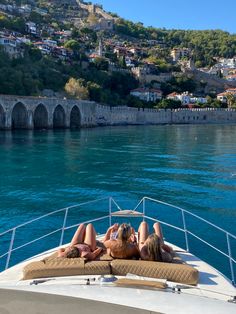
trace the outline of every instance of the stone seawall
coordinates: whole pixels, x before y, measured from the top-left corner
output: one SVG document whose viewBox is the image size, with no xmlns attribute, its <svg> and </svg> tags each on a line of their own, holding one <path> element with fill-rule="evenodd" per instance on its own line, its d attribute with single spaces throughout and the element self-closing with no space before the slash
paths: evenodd
<svg viewBox="0 0 236 314">
<path fill-rule="evenodd" d="M 162 109 L 158 110 L 154 109 L 143 109 L 124 107 L 111 107 L 103 106 L 96 104 L 96 121 L 98 125 L 128 125 L 163 124 L 196 124 L 219 123 L 236 123 L 236 109 L 216 109 L 212 108 L 198 109 L 184 109 L 166 110 Z"/>
<path fill-rule="evenodd" d="M 103 106 L 97 103 L 89 101 L 81 101 L 74 99 L 66 99 L 39 97 L 28 97 L 4 95 L 0 95 L 0 129 L 34 129 L 39 128 L 43 129 L 58 128 L 71 128 L 90 127 L 112 125 L 135 125 L 158 124 L 196 124 L 219 123 L 236 123 L 236 109 L 213 109 L 209 108 L 203 109 L 183 109 L 169 110 L 145 109 L 126 107 L 115 107 Z"/>
</svg>

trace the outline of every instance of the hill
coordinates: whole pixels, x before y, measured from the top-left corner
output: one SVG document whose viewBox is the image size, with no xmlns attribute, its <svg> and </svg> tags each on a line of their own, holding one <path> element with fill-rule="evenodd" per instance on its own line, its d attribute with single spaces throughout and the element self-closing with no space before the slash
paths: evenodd
<svg viewBox="0 0 236 314">
<path fill-rule="evenodd" d="M 198 31 L 170 30 L 145 27 L 140 23 L 135 23 L 123 19 L 112 13 L 105 12 L 101 6 L 77 0 L 55 0 L 51 1 L 39 0 L 0 0 L 0 93 L 5 94 L 36 95 L 55 95 L 64 97 L 68 94 L 75 97 L 86 98 L 111 105 L 150 106 L 156 106 L 158 101 L 148 102 L 130 95 L 130 91 L 141 87 L 147 89 L 161 89 L 164 96 L 174 91 L 183 92 L 191 92 L 201 96 L 209 95 L 214 98 L 217 93 L 236 84 L 222 78 L 221 67 L 218 74 L 219 79 L 213 79 L 207 75 L 200 75 L 203 67 L 209 70 L 217 65 L 220 59 L 232 59 L 236 54 L 236 36 L 220 30 Z"/>
</svg>

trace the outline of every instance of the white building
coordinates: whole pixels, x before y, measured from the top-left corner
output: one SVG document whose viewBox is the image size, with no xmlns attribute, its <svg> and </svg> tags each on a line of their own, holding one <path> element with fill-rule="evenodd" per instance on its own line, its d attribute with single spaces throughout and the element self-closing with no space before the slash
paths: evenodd
<svg viewBox="0 0 236 314">
<path fill-rule="evenodd" d="M 220 58 L 219 61 L 219 65 L 220 63 L 222 67 L 227 67 L 232 68 L 236 67 L 236 56 L 232 58 Z"/>
<path fill-rule="evenodd" d="M 161 100 L 162 98 L 162 91 L 158 89 L 139 88 L 138 88 L 137 89 L 131 90 L 130 94 L 136 97 L 137 97 L 142 100 L 147 101 L 155 102 L 157 100 Z"/>
<path fill-rule="evenodd" d="M 171 56 L 174 62 L 176 62 L 181 59 L 184 58 L 189 58 L 190 56 L 190 52 L 192 51 L 188 48 L 173 48 L 171 52 Z"/>
<path fill-rule="evenodd" d="M 224 92 L 217 95 L 217 99 L 221 101 L 223 103 L 227 103 L 228 101 L 228 97 L 229 95 L 233 95 L 236 99 L 236 88 L 229 88 L 224 91 Z"/>
<path fill-rule="evenodd" d="M 2 45 L 4 50 L 9 56 L 10 58 L 14 58 L 23 57 L 24 51 L 24 49 L 22 49 L 20 43 L 16 38 L 8 37 L 1 37 L 0 40 L 0 45 Z"/>
<path fill-rule="evenodd" d="M 232 82 L 236 81 L 236 74 L 230 74 L 226 76 L 225 79 Z"/>
<path fill-rule="evenodd" d="M 126 66 L 131 68 L 136 66 L 135 65 L 133 62 L 133 61 L 130 57 L 126 56 L 125 58 L 125 62 Z"/>
<path fill-rule="evenodd" d="M 182 105 L 195 104 L 203 104 L 207 103 L 207 99 L 204 97 L 196 97 L 191 94 L 188 92 L 186 92 L 179 94 L 175 92 L 174 92 L 170 94 L 165 98 L 174 100 L 179 101 L 181 101 Z"/>
<path fill-rule="evenodd" d="M 37 27 L 35 23 L 33 22 L 28 22 L 24 25 L 26 25 L 26 32 L 33 35 L 37 35 Z"/>
<path fill-rule="evenodd" d="M 181 101 L 182 105 L 185 105 L 190 103 L 190 100 L 192 95 L 191 95 L 187 92 L 185 92 L 181 94 L 179 94 L 175 92 L 174 92 L 170 94 L 165 98 L 177 101 Z"/>
</svg>

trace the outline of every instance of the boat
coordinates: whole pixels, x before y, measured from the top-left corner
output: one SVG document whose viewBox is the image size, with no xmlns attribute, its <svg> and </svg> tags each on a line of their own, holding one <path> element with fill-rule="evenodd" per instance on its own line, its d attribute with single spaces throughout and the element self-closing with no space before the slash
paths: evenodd
<svg viewBox="0 0 236 314">
<path fill-rule="evenodd" d="M 81 313 L 92 314 L 100 312 L 105 314 L 120 313 L 198 313 L 202 310 L 206 313 L 236 313 L 235 263 L 233 242 L 236 236 L 195 214 L 180 207 L 155 199 L 144 196 L 133 209 L 121 206 L 111 197 L 82 203 L 55 211 L 17 226 L 0 234 L 0 241 L 8 239 L 8 249 L 0 256 L 1 266 L 4 260 L 4 269 L 0 274 L 0 313 L 39 313 L 43 314 L 54 313 Z M 83 222 L 97 224 L 103 232 L 97 233 L 97 240 L 101 243 L 107 226 L 118 220 L 129 222 L 139 222 L 144 220 L 150 223 L 158 221 L 171 230 L 176 240 L 178 234 L 182 234 L 185 244 L 183 248 L 176 243 L 165 240 L 167 244 L 171 245 L 176 253 L 176 263 L 170 263 L 150 262 L 138 260 L 108 260 L 100 258 L 98 261 L 86 262 L 80 259 L 59 259 L 55 257 L 55 253 L 59 247 L 68 245 L 65 239 L 67 232 L 73 229 Z M 191 253 L 191 238 L 215 252 L 215 261 L 221 256 L 228 260 L 230 279 L 213 265 Z M 221 233 L 225 237 L 227 245 L 226 251 L 218 248 L 189 227 L 191 219 L 197 220 L 199 229 L 200 223 Z M 36 224 L 39 231 L 40 225 L 45 226 L 45 222 L 50 225 L 46 233 L 35 238 L 27 239 L 22 238 L 25 242 L 20 244 L 17 236 L 22 228 L 33 230 L 32 225 Z M 36 248 L 43 243 L 50 243 L 52 247 L 30 257 L 18 262 L 12 261 L 12 255 L 21 257 L 19 252 L 28 248 L 32 255 L 32 247 Z M 77 224 L 70 223 L 70 212 L 77 216 L 86 210 L 86 218 L 90 208 L 98 208 L 93 213 L 95 217 L 82 221 Z M 59 214 L 62 218 L 62 224 L 58 228 L 50 219 Z M 179 221 L 171 215 L 174 211 L 178 213 Z M 53 237 L 58 241 L 52 244 L 48 239 Z M 167 220 L 159 219 L 167 213 Z"/>
</svg>

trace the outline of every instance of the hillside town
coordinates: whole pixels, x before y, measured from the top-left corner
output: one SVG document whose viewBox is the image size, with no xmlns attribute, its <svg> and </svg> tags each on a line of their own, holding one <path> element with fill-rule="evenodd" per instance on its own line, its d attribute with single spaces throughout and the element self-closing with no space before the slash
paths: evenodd
<svg viewBox="0 0 236 314">
<path fill-rule="evenodd" d="M 193 50 L 185 47 L 172 47 L 163 39 L 136 38 L 131 36 L 123 36 L 117 31 L 118 16 L 104 11 L 102 6 L 73 0 L 55 0 L 46 6 L 43 1 L 37 2 L 33 0 L 19 3 L 11 0 L 0 1 L 0 48 L 11 60 L 23 58 L 29 50 L 42 57 L 73 66 L 77 64 L 85 71 L 96 65 L 97 69 L 111 73 L 118 73 L 131 76 L 135 79 L 136 85 L 130 87 L 128 92 L 129 96 L 139 99 L 143 105 L 151 106 L 161 102 L 163 106 L 169 106 L 172 102 L 172 106 L 193 107 L 209 106 L 230 107 L 234 106 L 236 101 L 236 56 L 225 58 L 216 55 L 214 65 L 206 67 L 197 67 L 193 60 Z M 55 94 L 53 90 L 44 89 L 41 94 L 47 96 L 51 96 Z M 176 89 L 172 86 L 177 86 L 176 82 L 180 82 Z"/>
</svg>

